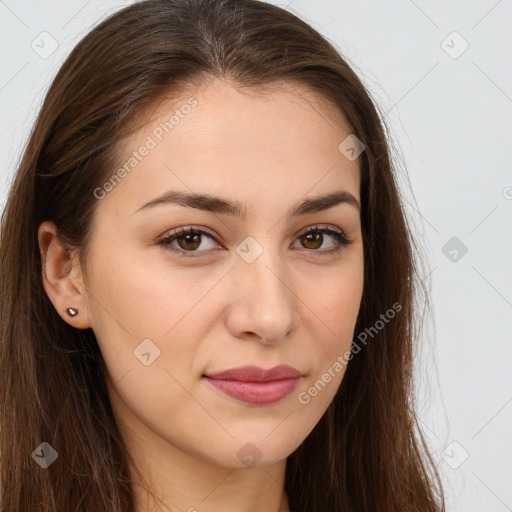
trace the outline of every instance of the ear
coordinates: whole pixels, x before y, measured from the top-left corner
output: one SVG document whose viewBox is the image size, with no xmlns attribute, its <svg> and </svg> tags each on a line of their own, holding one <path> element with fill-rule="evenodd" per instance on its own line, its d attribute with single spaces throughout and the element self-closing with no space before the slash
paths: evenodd
<svg viewBox="0 0 512 512">
<path fill-rule="evenodd" d="M 39 226 L 38 233 L 38 242 L 41 255 L 43 285 L 49 298 L 62 319 L 74 327 L 84 329 L 91 327 L 87 293 L 83 281 L 81 267 L 75 251 L 69 252 L 60 242 L 57 237 L 58 230 L 54 222 L 46 221 Z M 65 311 L 69 308 L 74 308 L 78 310 L 78 314 L 74 317 L 70 317 Z"/>
</svg>

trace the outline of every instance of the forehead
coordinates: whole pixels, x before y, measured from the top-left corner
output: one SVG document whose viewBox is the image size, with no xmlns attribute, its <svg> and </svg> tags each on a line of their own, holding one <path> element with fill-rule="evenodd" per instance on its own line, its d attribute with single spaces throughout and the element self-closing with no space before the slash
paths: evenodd
<svg viewBox="0 0 512 512">
<path fill-rule="evenodd" d="M 121 141 L 120 149 L 129 149 L 159 127 L 163 139 L 167 135 L 180 138 L 182 143 L 198 144 L 200 140 L 204 145 L 213 144 L 232 145 L 244 143 L 276 145 L 295 138 L 297 142 L 330 145 L 343 134 L 351 133 L 350 125 L 339 108 L 321 94 L 296 81 L 282 80 L 251 88 L 236 86 L 225 80 L 214 78 L 197 85 L 181 85 L 177 91 L 162 96 L 140 114 L 145 121 L 136 132 Z"/>
<path fill-rule="evenodd" d="M 352 131 L 340 110 L 320 95 L 299 84 L 288 82 L 282 82 L 259 88 L 239 89 L 222 80 L 214 79 L 202 86 L 188 89 L 169 99 L 162 99 L 146 112 L 147 121 L 140 129 L 124 139 L 119 147 L 119 166 L 125 164 L 145 147 L 150 147 L 142 158 L 138 158 L 128 175 L 116 188 L 115 194 L 132 203 L 141 203 L 167 189 L 180 189 L 185 191 L 218 193 L 225 196 L 228 189 L 241 200 L 240 195 L 252 196 L 262 189 L 269 199 L 283 197 L 283 193 L 299 198 L 309 192 L 313 195 L 344 186 L 357 197 L 359 189 L 359 161 L 349 161 L 337 147 Z M 274 196 L 268 196 L 272 188 Z"/>
</svg>

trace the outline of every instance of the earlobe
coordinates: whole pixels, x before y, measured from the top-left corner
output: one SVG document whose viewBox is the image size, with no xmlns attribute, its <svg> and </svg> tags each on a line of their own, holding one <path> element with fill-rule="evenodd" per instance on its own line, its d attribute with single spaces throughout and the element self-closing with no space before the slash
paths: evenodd
<svg viewBox="0 0 512 512">
<path fill-rule="evenodd" d="M 38 228 L 38 242 L 41 256 L 42 278 L 44 288 L 50 300 L 63 320 L 74 327 L 82 329 L 91 327 L 87 307 L 87 299 L 78 262 L 72 261 L 76 253 L 70 253 L 57 237 L 58 229 L 54 222 L 44 221 Z"/>
</svg>

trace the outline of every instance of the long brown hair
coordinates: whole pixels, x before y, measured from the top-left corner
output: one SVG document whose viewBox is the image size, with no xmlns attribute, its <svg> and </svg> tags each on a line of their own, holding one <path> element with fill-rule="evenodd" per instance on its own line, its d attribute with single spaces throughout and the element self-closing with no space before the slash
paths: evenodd
<svg viewBox="0 0 512 512">
<path fill-rule="evenodd" d="M 105 367 L 92 329 L 76 330 L 59 317 L 43 288 L 36 229 L 46 219 L 56 223 L 62 243 L 77 249 L 85 269 L 92 214 L 97 204 L 93 191 L 112 176 L 120 140 L 141 126 L 147 112 L 162 99 L 184 86 L 219 77 L 229 79 L 236 87 L 259 88 L 281 81 L 305 85 L 339 108 L 366 149 L 360 156 L 361 217 L 364 249 L 364 291 L 355 333 L 372 333 L 362 347 L 360 336 L 352 345 L 354 353 L 332 404 L 304 442 L 288 457 L 285 484 L 292 512 L 341 512 L 442 511 L 445 507 L 441 479 L 416 418 L 413 382 L 413 362 L 417 337 L 416 290 L 425 292 L 415 261 L 416 244 L 403 209 L 387 133 L 380 112 L 358 77 L 331 43 L 298 17 L 278 7 L 254 0 L 143 0 L 109 16 L 80 41 L 63 64 L 48 91 L 17 169 L 2 217 L 0 249 L 0 378 L 0 440 L 1 502 L 3 512 L 65 511 L 132 512 L 134 507 L 127 454 L 113 416 L 105 384 Z M 30 455 L 44 441 L 59 453 L 59 462 L 42 471 Z M 394 318 L 379 330 L 373 326 L 393 304 L 401 305 Z"/>
</svg>

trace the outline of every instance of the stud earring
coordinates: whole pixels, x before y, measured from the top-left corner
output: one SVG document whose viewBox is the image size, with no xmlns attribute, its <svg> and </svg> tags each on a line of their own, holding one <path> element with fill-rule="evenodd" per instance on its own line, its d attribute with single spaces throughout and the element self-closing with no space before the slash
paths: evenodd
<svg viewBox="0 0 512 512">
<path fill-rule="evenodd" d="M 77 315 L 78 313 L 78 309 L 73 308 L 69 308 L 65 310 L 68 316 L 73 317 Z"/>
</svg>

